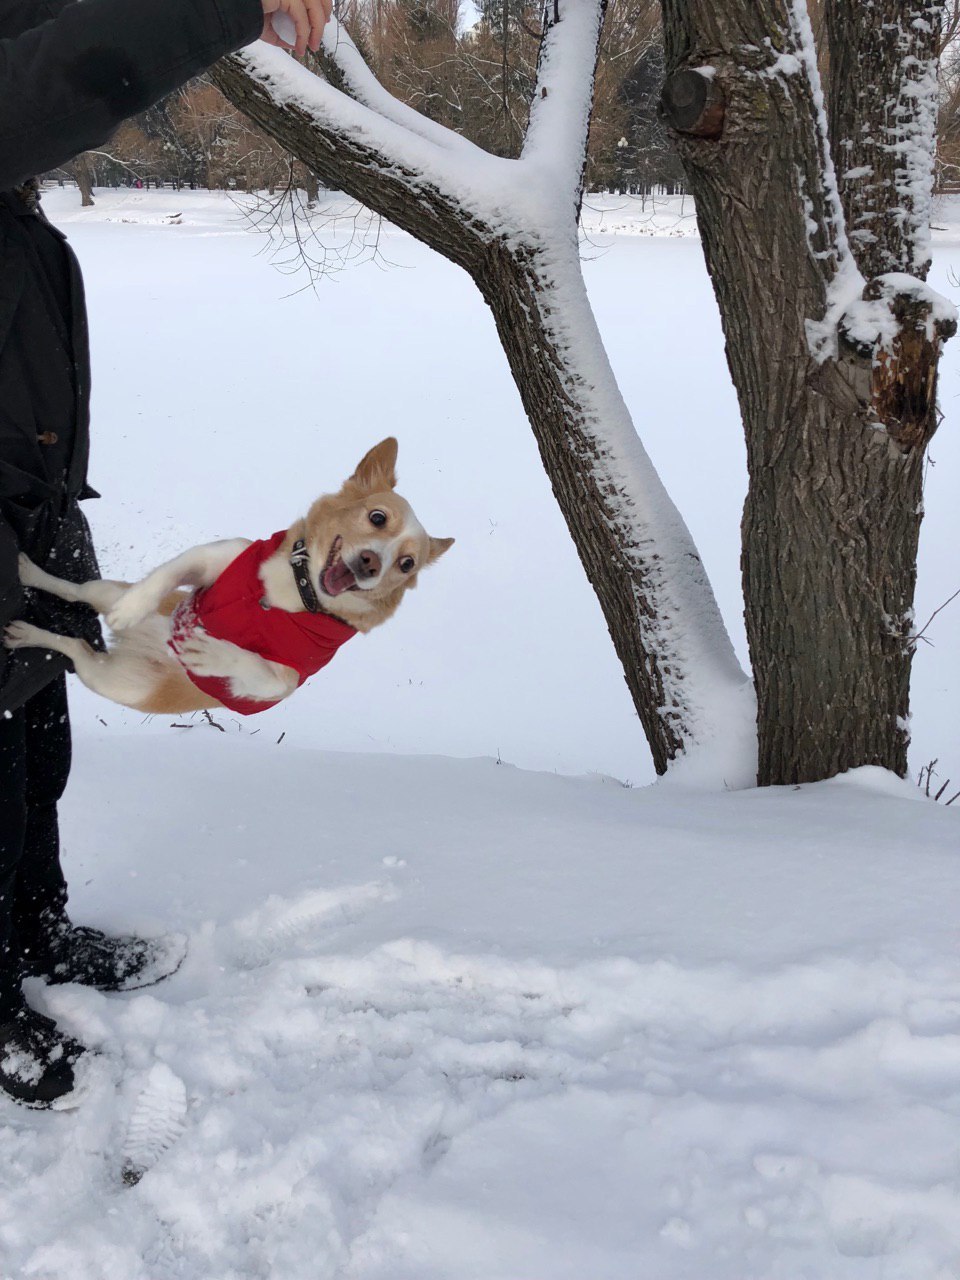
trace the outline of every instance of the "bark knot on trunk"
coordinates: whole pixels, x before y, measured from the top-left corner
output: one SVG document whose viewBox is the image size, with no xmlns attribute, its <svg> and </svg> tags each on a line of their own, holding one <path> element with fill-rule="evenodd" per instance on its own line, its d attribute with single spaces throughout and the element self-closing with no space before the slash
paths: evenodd
<svg viewBox="0 0 960 1280">
<path fill-rule="evenodd" d="M 713 67 L 681 69 L 668 77 L 662 88 L 659 107 L 661 115 L 672 128 L 687 136 L 716 141 L 722 136 L 725 117 L 725 95 Z"/>
</svg>

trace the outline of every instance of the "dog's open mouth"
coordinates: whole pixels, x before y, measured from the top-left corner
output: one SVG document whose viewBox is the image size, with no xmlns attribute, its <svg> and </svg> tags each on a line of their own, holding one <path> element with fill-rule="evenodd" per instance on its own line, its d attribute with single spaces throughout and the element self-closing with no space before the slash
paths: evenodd
<svg viewBox="0 0 960 1280">
<path fill-rule="evenodd" d="M 324 569 L 320 576 L 320 585 L 326 594 L 334 597 L 346 591 L 356 589 L 357 583 L 355 576 L 341 557 L 342 536 L 337 536 L 332 545 Z"/>
</svg>

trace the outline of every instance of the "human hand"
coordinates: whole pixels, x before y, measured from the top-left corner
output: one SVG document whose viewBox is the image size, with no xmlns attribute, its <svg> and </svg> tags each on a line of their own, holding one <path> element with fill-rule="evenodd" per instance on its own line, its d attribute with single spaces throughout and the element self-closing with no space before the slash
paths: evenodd
<svg viewBox="0 0 960 1280">
<path fill-rule="evenodd" d="M 270 44 L 287 49 L 293 49 L 297 56 L 303 56 L 309 47 L 314 53 L 318 51 L 325 25 L 332 14 L 333 0 L 261 0 L 264 16 L 264 23 L 261 39 Z M 281 15 L 284 20 L 279 24 L 284 32 L 282 38 L 275 28 L 273 18 Z"/>
</svg>

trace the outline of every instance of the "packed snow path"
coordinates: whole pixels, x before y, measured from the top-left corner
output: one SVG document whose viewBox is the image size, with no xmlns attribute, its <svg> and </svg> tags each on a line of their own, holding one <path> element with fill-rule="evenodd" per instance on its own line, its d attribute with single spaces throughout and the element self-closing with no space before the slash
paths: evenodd
<svg viewBox="0 0 960 1280">
<path fill-rule="evenodd" d="M 818 787 L 712 796 L 526 773 L 488 761 L 325 755 L 200 728 L 163 737 L 84 736 L 65 817 L 76 916 L 101 926 L 185 929 L 192 947 L 182 970 L 162 987 L 121 996 L 31 984 L 34 999 L 103 1053 L 85 1105 L 73 1114 L 42 1114 L 0 1103 L 0 1273 L 4 1280 L 335 1280 L 796 1280 L 923 1280 L 960 1275 L 960 960 L 957 953 L 959 817 L 873 770 Z"/>
</svg>

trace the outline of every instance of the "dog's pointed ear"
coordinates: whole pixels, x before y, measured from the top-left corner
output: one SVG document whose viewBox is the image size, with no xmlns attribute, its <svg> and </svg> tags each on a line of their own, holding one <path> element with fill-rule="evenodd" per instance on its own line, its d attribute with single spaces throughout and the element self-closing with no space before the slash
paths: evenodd
<svg viewBox="0 0 960 1280">
<path fill-rule="evenodd" d="M 427 563 L 431 564 L 441 557 L 455 542 L 455 538 L 438 538 L 430 537 Z"/>
<path fill-rule="evenodd" d="M 388 437 L 370 450 L 359 463 L 351 479 L 355 483 L 365 492 L 376 492 L 395 488 L 396 484 L 395 468 L 398 450 L 398 442 L 394 437 Z"/>
</svg>

